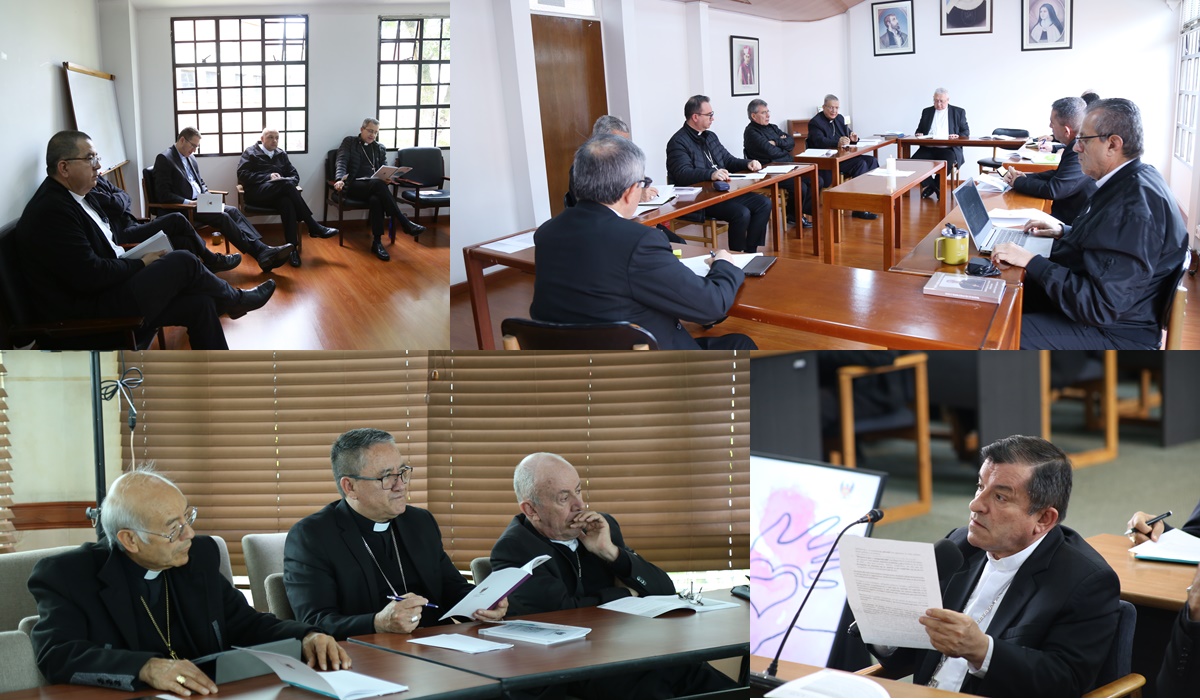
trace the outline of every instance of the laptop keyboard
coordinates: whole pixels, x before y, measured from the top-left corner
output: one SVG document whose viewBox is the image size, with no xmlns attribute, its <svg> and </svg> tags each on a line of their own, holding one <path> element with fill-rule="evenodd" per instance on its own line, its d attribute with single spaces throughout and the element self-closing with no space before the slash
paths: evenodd
<svg viewBox="0 0 1200 700">
<path fill-rule="evenodd" d="M 1027 235 L 1021 229 L 1006 228 L 1002 228 L 997 230 L 996 234 L 993 238 L 991 247 L 993 248 L 1002 243 L 1013 243 L 1022 247 L 1027 239 Z"/>
</svg>

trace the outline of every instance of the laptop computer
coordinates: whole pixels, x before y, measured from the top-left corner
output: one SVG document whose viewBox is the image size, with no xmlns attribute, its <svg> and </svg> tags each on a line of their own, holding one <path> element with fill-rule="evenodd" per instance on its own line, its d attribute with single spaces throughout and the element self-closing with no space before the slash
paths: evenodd
<svg viewBox="0 0 1200 700">
<path fill-rule="evenodd" d="M 224 211 L 224 203 L 221 195 L 206 192 L 199 195 L 196 200 L 197 206 L 196 213 L 219 213 Z"/>
<path fill-rule="evenodd" d="M 973 179 L 967 179 L 953 192 L 965 219 L 969 233 L 977 249 L 981 253 L 990 255 L 995 246 L 1004 242 L 1011 242 L 1035 254 L 1048 258 L 1052 249 L 1053 238 L 1032 236 L 1018 229 L 1000 228 L 993 225 Z"/>
</svg>

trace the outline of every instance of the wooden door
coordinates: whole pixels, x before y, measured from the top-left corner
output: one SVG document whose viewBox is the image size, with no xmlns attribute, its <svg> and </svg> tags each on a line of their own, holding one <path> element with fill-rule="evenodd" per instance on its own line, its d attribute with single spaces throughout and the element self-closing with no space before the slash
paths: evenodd
<svg viewBox="0 0 1200 700">
<path fill-rule="evenodd" d="M 568 187 L 568 177 L 575 150 L 588 138 L 595 119 L 608 112 L 600 22 L 596 21 L 533 14 L 532 26 L 549 197 L 552 215 L 559 213 L 564 206 L 563 197 Z"/>
</svg>

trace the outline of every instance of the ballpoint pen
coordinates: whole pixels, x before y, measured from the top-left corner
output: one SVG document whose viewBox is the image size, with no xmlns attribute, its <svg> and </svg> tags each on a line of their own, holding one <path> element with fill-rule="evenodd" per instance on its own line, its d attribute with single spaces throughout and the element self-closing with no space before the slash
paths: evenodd
<svg viewBox="0 0 1200 700">
<path fill-rule="evenodd" d="M 405 600 L 405 596 L 399 596 L 389 595 L 384 597 L 388 598 L 387 599 L 395 601 L 401 601 Z M 435 609 L 439 609 L 438 605 L 431 603 L 426 603 L 423 607 Z"/>
<path fill-rule="evenodd" d="M 1169 517 L 1174 513 L 1170 510 L 1169 510 L 1164 513 L 1157 516 L 1149 520 L 1144 524 L 1150 528 L 1152 533 L 1153 525 Z M 1134 533 L 1134 529 L 1130 527 L 1123 535 L 1128 536 Z"/>
</svg>

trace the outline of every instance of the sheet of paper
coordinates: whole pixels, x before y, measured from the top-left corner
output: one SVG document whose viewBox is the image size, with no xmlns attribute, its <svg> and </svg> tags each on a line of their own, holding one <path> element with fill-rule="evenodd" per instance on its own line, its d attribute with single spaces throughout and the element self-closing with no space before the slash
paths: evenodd
<svg viewBox="0 0 1200 700">
<path fill-rule="evenodd" d="M 897 177 L 905 177 L 913 175 L 916 171 L 909 171 L 899 170 L 889 171 L 884 167 L 880 167 L 868 172 L 868 175 L 888 177 L 888 176 Z"/>
<path fill-rule="evenodd" d="M 837 154 L 837 150 L 827 149 L 805 149 L 807 150 L 797 155 L 809 157 L 830 157 Z"/>
<path fill-rule="evenodd" d="M 691 187 L 675 186 L 675 194 L 680 197 L 689 196 L 693 196 L 703 191 L 703 187 Z"/>
<path fill-rule="evenodd" d="M 847 600 L 854 613 L 864 641 L 869 644 L 926 649 L 933 649 L 925 629 L 917 620 L 927 609 L 942 607 L 934 550 L 932 543 L 913 542 L 846 536 L 841 543 L 841 565 L 847 590 Z"/>
<path fill-rule="evenodd" d="M 706 255 L 680 259 L 682 264 L 699 276 L 706 277 L 711 267 L 705 261 L 707 257 Z M 761 256 L 763 253 L 733 253 L 732 255 L 734 264 L 743 269 L 753 258 Z"/>
<path fill-rule="evenodd" d="M 740 607 L 738 603 L 713 600 L 703 600 L 703 605 L 697 605 L 676 595 L 659 595 L 655 596 L 621 598 L 599 606 L 603 609 L 647 617 L 654 617 L 675 610 L 693 610 L 700 613 L 723 609 Z"/>
<path fill-rule="evenodd" d="M 1193 564 L 1200 563 L 1200 539 L 1179 529 L 1175 529 L 1164 532 L 1157 542 L 1147 541 L 1130 549 L 1140 559 L 1148 559 Z"/>
<path fill-rule="evenodd" d="M 638 204 L 635 216 L 641 215 L 650 211 L 654 211 L 662 206 L 661 204 L 657 204 L 643 203 L 645 204 Z"/>
<path fill-rule="evenodd" d="M 1022 226 L 1031 219 L 1039 220 L 1061 226 L 1062 222 L 1050 214 L 1038 209 L 1031 208 L 1007 210 L 997 208 L 988 211 L 989 218 L 994 226 L 1005 227 L 1018 227 Z"/>
<path fill-rule="evenodd" d="M 890 696 L 884 687 L 868 678 L 841 671 L 825 669 L 787 683 L 764 694 L 769 698 L 886 698 Z"/>
<path fill-rule="evenodd" d="M 975 178 L 978 191 L 984 192 L 1002 192 L 1007 191 L 1010 187 L 1002 178 L 990 173 L 981 173 Z"/>
<path fill-rule="evenodd" d="M 509 253 L 514 253 L 534 246 L 534 233 L 532 231 L 491 243 L 484 247 L 498 252 Z"/>
<path fill-rule="evenodd" d="M 729 175 L 730 179 L 735 180 L 739 179 L 746 180 L 761 180 L 767 176 L 760 171 L 756 173 L 732 173 Z"/>
<path fill-rule="evenodd" d="M 409 639 L 410 643 L 430 646 L 474 654 L 503 649 L 511 648 L 515 645 L 504 643 L 494 642 L 462 634 L 443 634 L 419 639 Z"/>
<path fill-rule="evenodd" d="M 882 142 L 882 139 L 860 139 L 855 145 L 862 147 L 868 147 L 875 146 Z"/>
<path fill-rule="evenodd" d="M 763 168 L 759 171 L 760 174 L 769 175 L 787 173 L 800 166 L 792 165 L 771 165 Z"/>
<path fill-rule="evenodd" d="M 656 197 L 641 203 L 639 206 L 650 205 L 662 205 L 674 198 L 676 189 L 674 185 L 663 185 L 661 186 L 654 186 L 658 193 Z"/>
<path fill-rule="evenodd" d="M 268 665 L 279 678 L 286 683 L 314 692 L 343 700 L 372 697 L 407 691 L 409 687 L 349 671 L 317 672 L 302 662 L 280 654 L 249 649 L 243 649 Z"/>
<path fill-rule="evenodd" d="M 457 604 L 438 619 L 445 620 L 454 616 L 471 617 L 476 610 L 493 608 L 500 600 L 508 595 L 533 574 L 533 569 L 551 559 L 551 555 L 543 555 L 534 558 L 522 567 L 503 569 L 494 571 Z"/>
</svg>

